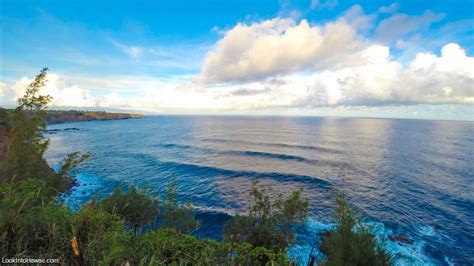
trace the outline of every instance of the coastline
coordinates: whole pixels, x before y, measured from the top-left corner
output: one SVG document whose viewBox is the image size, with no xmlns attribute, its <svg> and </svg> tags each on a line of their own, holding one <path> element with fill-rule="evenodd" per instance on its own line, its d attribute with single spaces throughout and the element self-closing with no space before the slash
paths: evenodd
<svg viewBox="0 0 474 266">
<path fill-rule="evenodd" d="M 113 113 L 94 111 L 78 111 L 73 110 L 69 111 L 47 111 L 46 118 L 46 122 L 49 124 L 53 124 L 73 122 L 94 121 L 114 120 L 129 119 L 134 119 L 143 118 L 144 116 L 143 114 L 131 113 Z"/>
</svg>

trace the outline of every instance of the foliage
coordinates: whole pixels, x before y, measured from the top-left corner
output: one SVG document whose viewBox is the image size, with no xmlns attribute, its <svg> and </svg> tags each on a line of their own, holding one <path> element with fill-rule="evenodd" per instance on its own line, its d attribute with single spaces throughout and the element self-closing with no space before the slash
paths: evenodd
<svg viewBox="0 0 474 266">
<path fill-rule="evenodd" d="M 51 100 L 51 96 L 44 96 L 39 94 L 41 87 L 45 85 L 47 70 L 45 67 L 27 88 L 25 94 L 18 100 L 19 106 L 13 111 L 10 123 L 12 127 L 11 132 L 12 138 L 7 151 L 6 162 L 4 168 L 4 176 L 17 179 L 18 180 L 33 177 L 34 173 L 43 176 L 50 176 L 52 171 L 44 164 L 42 159 L 48 145 L 48 141 L 44 138 L 42 133 L 46 128 L 46 122 L 44 118 L 44 111 L 47 105 Z"/>
<path fill-rule="evenodd" d="M 0 107 L 0 124 L 1 124 L 5 125 L 7 129 L 10 129 L 11 126 L 10 121 L 10 115 L 11 111 Z"/>
<path fill-rule="evenodd" d="M 163 264 L 186 265 L 281 265 L 289 265 L 284 253 L 274 253 L 273 251 L 263 248 L 253 248 L 249 243 L 240 244 L 220 242 L 209 240 L 199 240 L 194 237 L 182 234 L 170 229 L 161 229 L 147 233 L 138 238 L 130 238 L 126 257 L 132 265 L 152 265 Z"/>
<path fill-rule="evenodd" d="M 226 223 L 223 230 L 224 238 L 227 241 L 239 243 L 248 242 L 257 247 L 264 247 L 278 252 L 282 252 L 295 241 L 295 235 L 294 230 L 295 226 L 301 225 L 306 217 L 308 209 L 308 200 L 301 197 L 302 189 L 293 191 L 289 197 L 285 198 L 281 193 L 272 199 L 272 191 L 258 188 L 258 183 L 255 182 L 252 186 L 250 195 L 251 199 L 251 203 L 248 216 L 238 216 Z"/>
<path fill-rule="evenodd" d="M 47 68 L 44 68 L 40 73 L 28 86 L 23 96 L 18 100 L 19 106 L 9 115 L 6 111 L 2 112 L 2 116 L 10 116 L 2 120 L 7 120 L 7 124 L 10 128 L 11 139 L 7 150 L 5 163 L 0 168 L 0 177 L 5 180 L 14 180 L 18 181 L 34 177 L 40 177 L 48 183 L 52 189 L 50 192 L 55 194 L 67 192 L 73 181 L 73 172 L 77 167 L 90 157 L 90 154 L 81 154 L 77 152 L 71 154 L 62 162 L 60 173 L 55 173 L 46 162 L 43 157 L 49 143 L 43 134 L 47 127 L 45 118 L 47 105 L 51 102 L 52 98 L 48 95 L 40 95 L 40 89 L 46 84 Z"/>
<path fill-rule="evenodd" d="M 241 244 L 220 242 L 209 240 L 200 240 L 194 237 L 180 233 L 173 229 L 166 229 L 160 228 L 137 236 L 125 228 L 125 221 L 121 216 L 103 210 L 99 203 L 94 201 L 90 202 L 84 206 L 76 213 L 72 213 L 68 208 L 51 196 L 45 196 L 43 191 L 48 189 L 48 185 L 42 180 L 29 179 L 14 183 L 10 182 L 3 183 L 0 187 L 0 252 L 4 255 L 10 257 L 23 257 L 59 258 L 62 265 L 69 265 L 77 263 L 81 265 L 120 265 L 128 261 L 132 265 L 155 265 L 159 264 L 194 265 L 257 265 L 270 264 L 284 265 L 289 264 L 284 253 L 279 253 L 260 247 L 254 248 L 248 243 Z M 73 238 L 77 246 L 78 257 L 74 255 L 74 250 L 71 245 Z"/>
<path fill-rule="evenodd" d="M 101 120 L 122 119 L 141 118 L 144 116 L 141 114 L 115 113 L 109 113 L 101 111 L 82 111 L 70 110 L 68 111 L 48 110 L 46 114 L 46 119 L 48 123 L 74 122 L 84 121 Z"/>
<path fill-rule="evenodd" d="M 59 191 L 68 192 L 68 188 L 72 185 L 73 181 L 75 181 L 75 177 L 79 168 L 88 160 L 89 160 L 92 154 L 88 152 L 84 153 L 76 152 L 68 154 L 66 158 L 64 158 L 60 164 L 59 170 L 55 178 L 56 183 L 60 182 L 62 183 L 53 185 L 60 188 Z"/>
<path fill-rule="evenodd" d="M 23 255 L 32 256 L 43 254 L 49 254 L 53 257 L 59 258 L 68 253 L 65 248 L 67 240 L 63 237 L 69 229 L 68 222 L 71 216 L 71 211 L 60 203 L 55 200 L 48 191 L 50 189 L 46 183 L 42 181 L 32 179 L 30 180 L 24 180 L 14 183 L 9 182 L 3 183 L 0 187 L 0 253 L 5 256 L 19 256 Z"/>
<path fill-rule="evenodd" d="M 103 199 L 100 203 L 101 208 L 109 213 L 118 215 L 124 219 L 126 223 L 134 228 L 135 233 L 138 233 L 138 229 L 142 226 L 151 223 L 156 220 L 159 210 L 158 201 L 148 196 L 145 190 L 139 190 L 134 186 L 132 186 L 128 193 L 123 193 L 120 187 L 116 187 L 112 194 L 107 198 Z"/>
<path fill-rule="evenodd" d="M 195 217 L 195 213 L 189 203 L 183 206 L 179 205 L 177 200 L 178 192 L 175 179 L 168 183 L 167 189 L 167 193 L 163 201 L 163 204 L 161 210 L 161 221 L 160 226 L 162 227 L 175 229 L 178 233 L 190 233 L 195 230 L 199 227 L 199 223 Z"/>
<path fill-rule="evenodd" d="M 392 258 L 388 251 L 384 247 L 383 242 L 378 241 L 372 232 L 370 227 L 362 222 L 352 211 L 343 195 L 336 195 L 334 216 L 336 223 L 336 229 L 323 237 L 320 249 L 325 254 L 326 258 L 323 265 L 392 265 Z"/>
<path fill-rule="evenodd" d="M 72 216 L 71 223 L 72 232 L 69 238 L 73 236 L 77 239 L 79 250 L 86 265 L 92 265 L 97 264 L 98 261 L 107 260 L 119 251 L 122 253 L 125 248 L 124 244 L 127 237 L 127 232 L 125 226 L 125 221 L 120 217 L 118 215 L 109 213 L 102 209 L 96 202 L 92 201 L 81 208 L 76 215 Z"/>
</svg>

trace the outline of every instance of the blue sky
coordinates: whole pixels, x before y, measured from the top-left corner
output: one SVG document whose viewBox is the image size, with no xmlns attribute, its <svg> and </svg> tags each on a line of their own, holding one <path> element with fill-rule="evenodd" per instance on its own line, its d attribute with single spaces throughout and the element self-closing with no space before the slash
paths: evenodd
<svg viewBox="0 0 474 266">
<path fill-rule="evenodd" d="M 358 109 L 370 116 L 382 115 L 390 106 L 403 117 L 435 118 L 441 115 L 431 110 L 439 110 L 446 119 L 472 120 L 472 105 L 474 101 L 472 65 L 474 49 L 474 1 L 424 1 L 418 0 L 396 1 L 339 1 L 335 0 L 275 1 L 69 1 L 20 1 L 2 0 L 0 8 L 1 105 L 11 105 L 24 86 L 44 65 L 51 69 L 51 81 L 46 91 L 56 96 L 55 106 L 137 109 L 169 113 L 326 114 L 349 115 Z M 455 111 L 450 115 L 443 106 Z M 408 106 L 400 112 L 400 106 Z"/>
</svg>

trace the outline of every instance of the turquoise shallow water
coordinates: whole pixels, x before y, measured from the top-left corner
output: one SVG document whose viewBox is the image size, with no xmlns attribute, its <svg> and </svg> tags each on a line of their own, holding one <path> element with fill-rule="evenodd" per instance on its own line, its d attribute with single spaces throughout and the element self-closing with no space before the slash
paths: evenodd
<svg viewBox="0 0 474 266">
<path fill-rule="evenodd" d="M 416 240 L 413 245 L 404 245 L 388 241 L 387 245 L 399 257 L 398 264 L 472 265 L 474 261 L 474 122 L 338 118 L 175 116 L 150 116 L 142 119 L 86 122 L 50 125 L 48 136 L 52 142 L 46 158 L 54 164 L 71 151 L 90 151 L 95 155 L 81 171 L 78 177 L 81 184 L 68 201 L 71 206 L 78 206 L 95 195 L 99 197 L 111 192 L 116 185 L 127 186 L 131 184 L 151 187 L 154 193 L 160 193 L 168 180 L 175 176 L 178 182 L 182 201 L 191 201 L 199 212 L 198 216 L 205 225 L 197 232 L 198 236 L 219 239 L 222 225 L 233 213 L 246 211 L 251 181 L 257 180 L 284 193 L 302 185 L 311 203 L 310 214 L 305 227 L 299 230 L 298 241 L 288 253 L 303 265 L 312 246 L 318 244 L 317 233 L 331 227 L 331 212 L 334 190 L 344 190 L 354 208 L 365 217 L 380 237 L 403 233 Z"/>
</svg>

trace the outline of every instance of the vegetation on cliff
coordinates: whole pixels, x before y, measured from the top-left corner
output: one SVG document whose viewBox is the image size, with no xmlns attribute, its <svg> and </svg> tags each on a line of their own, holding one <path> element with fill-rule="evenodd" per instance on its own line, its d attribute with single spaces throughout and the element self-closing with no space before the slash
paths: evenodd
<svg viewBox="0 0 474 266">
<path fill-rule="evenodd" d="M 103 120 L 111 120 L 128 119 L 141 118 L 145 115 L 141 114 L 117 113 L 112 113 L 100 111 L 78 111 L 74 110 L 66 111 L 58 111 L 56 110 L 54 111 L 51 110 L 46 112 L 46 116 L 45 116 L 47 123 L 53 123 L 76 122 L 84 121 Z"/>
<path fill-rule="evenodd" d="M 142 114 L 128 113 L 116 113 L 101 111 L 89 111 L 67 110 L 44 110 L 45 121 L 49 124 L 71 122 L 91 121 L 98 120 L 100 121 L 105 120 L 112 120 L 131 119 L 142 118 L 145 116 Z M 0 108 L 0 124 L 2 124 L 10 126 L 11 115 L 15 110 Z"/>
<path fill-rule="evenodd" d="M 225 224 L 223 231 L 224 239 L 227 241 L 242 243 L 248 242 L 255 246 L 261 246 L 279 252 L 283 252 L 296 240 L 295 235 L 294 228 L 303 224 L 307 214 L 309 203 L 307 199 L 303 199 L 301 195 L 302 190 L 294 190 L 288 198 L 284 198 L 282 194 L 278 194 L 275 198 L 271 197 L 276 194 L 269 189 L 259 188 L 258 183 L 253 183 L 250 195 L 251 202 L 248 215 L 244 216 L 238 215 Z"/>
<path fill-rule="evenodd" d="M 44 69 L 30 85 L 9 120 L 11 138 L 5 162 L 0 166 L 0 255 L 9 258 L 15 257 L 56 258 L 64 265 L 159 265 L 163 264 L 186 265 L 287 265 L 291 264 L 286 255 L 287 247 L 295 242 L 295 228 L 304 222 L 308 209 L 308 201 L 303 198 L 301 190 L 293 191 L 289 196 L 277 195 L 254 182 L 251 190 L 249 213 L 245 216 L 237 216 L 226 224 L 223 231 L 225 241 L 202 240 L 190 235 L 199 224 L 190 205 L 179 205 L 177 199 L 178 192 L 174 181 L 168 184 L 166 193 L 161 197 L 151 197 L 146 190 L 133 187 L 126 191 L 117 188 L 109 197 L 91 200 L 74 213 L 60 199 L 59 195 L 68 193 L 77 169 L 91 154 L 72 153 L 65 158 L 57 172 L 51 171 L 43 157 L 49 141 L 42 135 L 46 128 L 45 108 L 51 98 L 39 95 L 39 89 L 44 84 L 46 69 Z M 326 256 L 320 263 L 328 265 L 386 265 L 391 263 L 390 256 L 375 238 L 368 227 L 364 227 L 351 211 L 343 197 L 338 197 L 335 217 L 338 225 L 323 242 L 322 250 Z"/>
<path fill-rule="evenodd" d="M 391 265 L 393 260 L 391 254 L 387 252 L 382 242 L 377 240 L 373 234 L 369 225 L 363 223 L 359 217 L 353 213 L 346 200 L 342 194 L 337 194 L 335 201 L 334 217 L 336 224 L 335 230 L 327 232 L 323 234 L 320 249 L 325 256 L 324 265 Z"/>
</svg>

